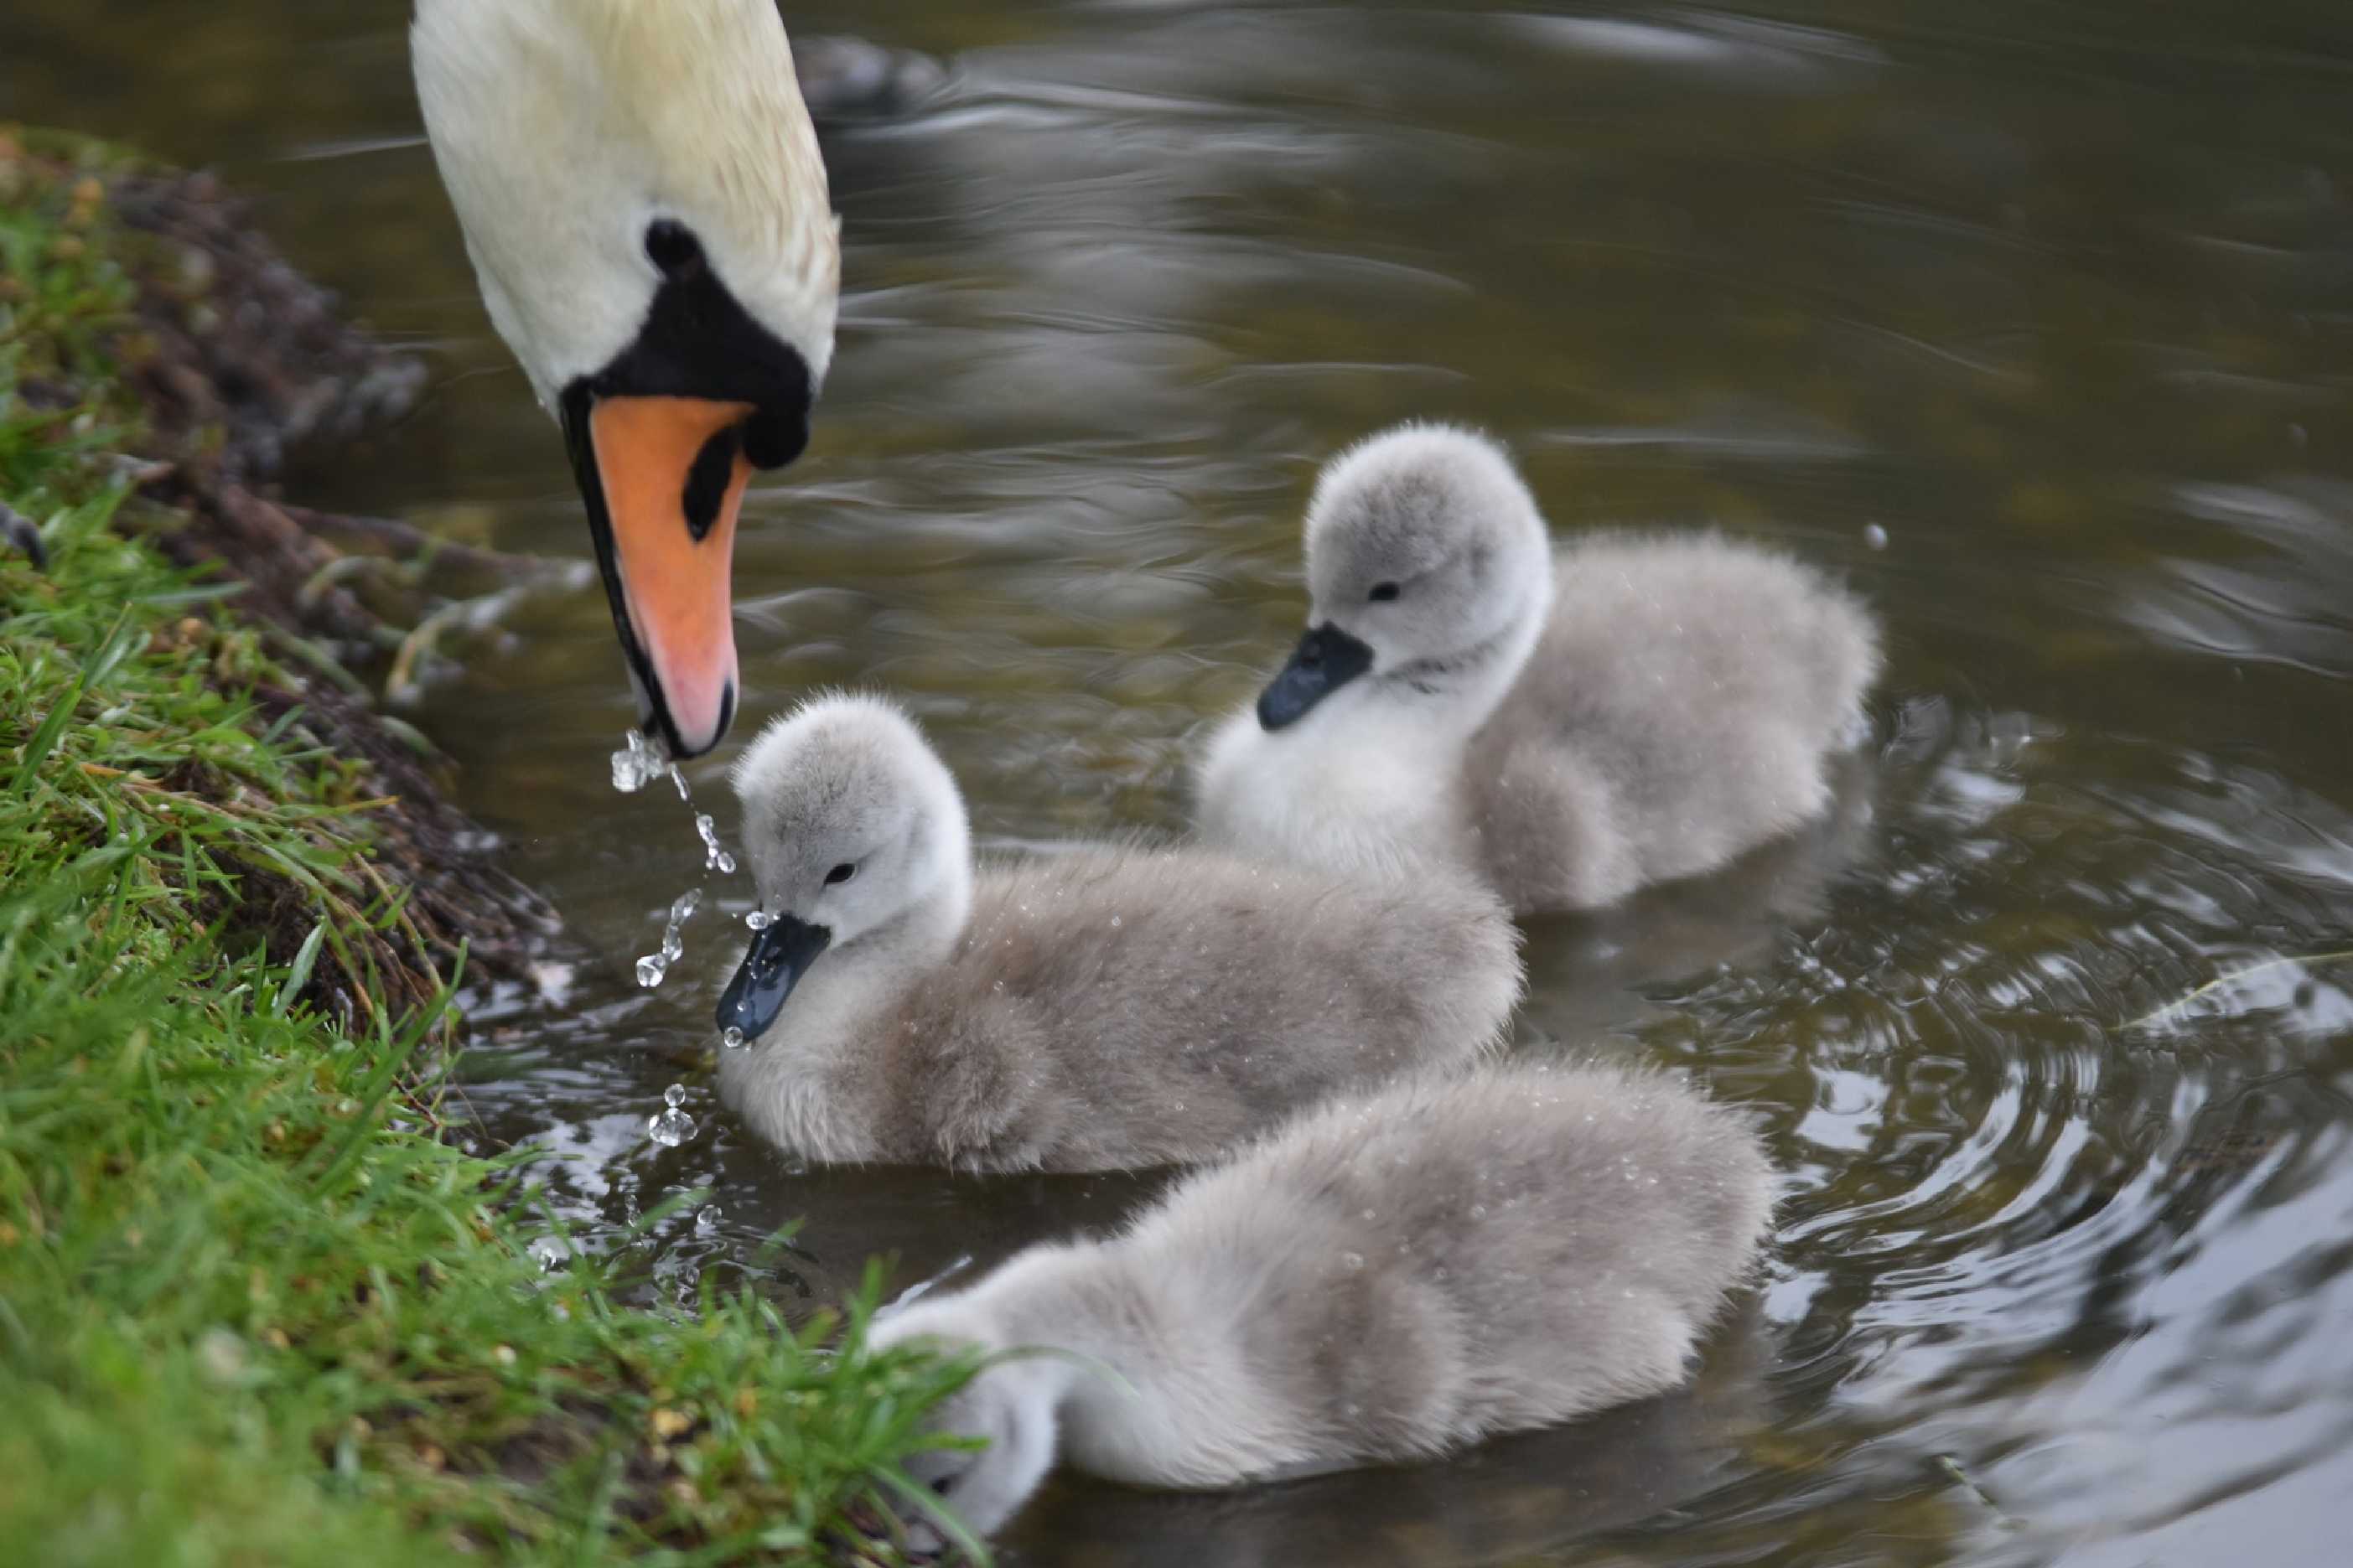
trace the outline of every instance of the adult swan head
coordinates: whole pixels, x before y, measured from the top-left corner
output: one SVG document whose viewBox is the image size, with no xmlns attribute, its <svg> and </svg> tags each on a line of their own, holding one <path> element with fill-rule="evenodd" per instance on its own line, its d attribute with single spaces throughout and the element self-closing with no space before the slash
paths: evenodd
<svg viewBox="0 0 2353 1568">
<path fill-rule="evenodd" d="M 417 0 L 411 43 L 423 117 L 494 324 L 563 427 L 645 729 L 681 758 L 710 751 L 726 732 L 738 700 L 729 579 L 738 510 L 751 471 L 787 466 L 806 447 L 810 409 L 830 359 L 839 290 L 839 231 L 815 135 L 797 87 L 788 42 L 773 0 Z"/>
</svg>

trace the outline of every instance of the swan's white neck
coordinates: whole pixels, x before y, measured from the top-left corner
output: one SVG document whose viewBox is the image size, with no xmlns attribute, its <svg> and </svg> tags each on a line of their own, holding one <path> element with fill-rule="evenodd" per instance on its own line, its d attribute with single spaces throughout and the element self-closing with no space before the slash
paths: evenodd
<svg viewBox="0 0 2353 1568">
<path fill-rule="evenodd" d="M 644 249 L 649 224 L 666 217 L 694 231 L 723 283 L 754 321 L 801 355 L 813 380 L 821 380 L 831 353 L 839 283 L 839 235 L 814 131 L 798 93 L 789 44 L 770 0 L 417 0 L 411 49 L 424 121 L 493 321 L 551 410 L 566 384 L 602 371 L 641 331 L 661 278 Z"/>
</svg>

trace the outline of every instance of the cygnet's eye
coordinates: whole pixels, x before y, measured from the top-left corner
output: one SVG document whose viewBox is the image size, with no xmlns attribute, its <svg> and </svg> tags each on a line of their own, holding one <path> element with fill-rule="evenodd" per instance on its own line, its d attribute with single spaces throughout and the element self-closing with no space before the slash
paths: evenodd
<svg viewBox="0 0 2353 1568">
<path fill-rule="evenodd" d="M 1394 582 L 1384 582 L 1372 586 L 1368 595 L 1369 602 L 1379 603 L 1394 601 L 1400 596 L 1400 585 Z"/>
<path fill-rule="evenodd" d="M 846 883 L 853 878 L 858 868 L 854 863 L 842 863 L 832 868 L 825 877 L 826 885 L 832 886 Z"/>
</svg>

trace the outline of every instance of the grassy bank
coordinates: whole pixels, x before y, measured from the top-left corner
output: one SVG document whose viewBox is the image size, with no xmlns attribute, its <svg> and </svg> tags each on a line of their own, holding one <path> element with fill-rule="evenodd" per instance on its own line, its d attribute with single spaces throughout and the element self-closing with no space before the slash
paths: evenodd
<svg viewBox="0 0 2353 1568">
<path fill-rule="evenodd" d="M 0 502 L 37 531 L 47 565 L 0 542 L 0 1542 L 51 1565 L 789 1561 L 840 1555 L 949 1373 L 920 1363 L 825 1353 L 822 1325 L 796 1336 L 756 1298 L 711 1299 L 689 1320 L 628 1307 L 630 1249 L 543 1276 L 522 1242 L 543 1228 L 510 1163 L 468 1156 L 447 1141 L 437 1080 L 452 1037 L 434 989 L 452 967 L 384 850 L 401 808 L 385 803 L 385 772 L 327 736 L 316 718 L 353 688 L 242 605 L 240 585 L 173 563 L 174 530 L 187 524 L 142 462 L 219 440 L 201 428 L 164 437 L 141 395 L 140 273 L 110 198 L 121 164 L 0 132 Z"/>
</svg>

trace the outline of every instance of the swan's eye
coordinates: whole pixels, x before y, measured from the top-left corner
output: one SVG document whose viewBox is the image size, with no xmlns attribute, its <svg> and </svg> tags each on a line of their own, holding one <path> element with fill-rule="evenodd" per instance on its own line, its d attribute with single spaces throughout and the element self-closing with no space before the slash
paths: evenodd
<svg viewBox="0 0 2353 1568">
<path fill-rule="evenodd" d="M 857 870 L 856 865 L 852 863 L 844 863 L 836 866 L 826 875 L 825 883 L 829 886 L 846 883 L 853 878 Z"/>
<path fill-rule="evenodd" d="M 1368 595 L 1368 601 L 1377 603 L 1395 601 L 1400 596 L 1400 585 L 1393 582 L 1385 582 L 1374 585 Z"/>
<path fill-rule="evenodd" d="M 647 256 L 668 279 L 678 279 L 692 277 L 702 269 L 704 259 L 702 248 L 695 235 L 684 226 L 672 220 L 661 219 L 648 226 L 644 243 Z"/>
</svg>

